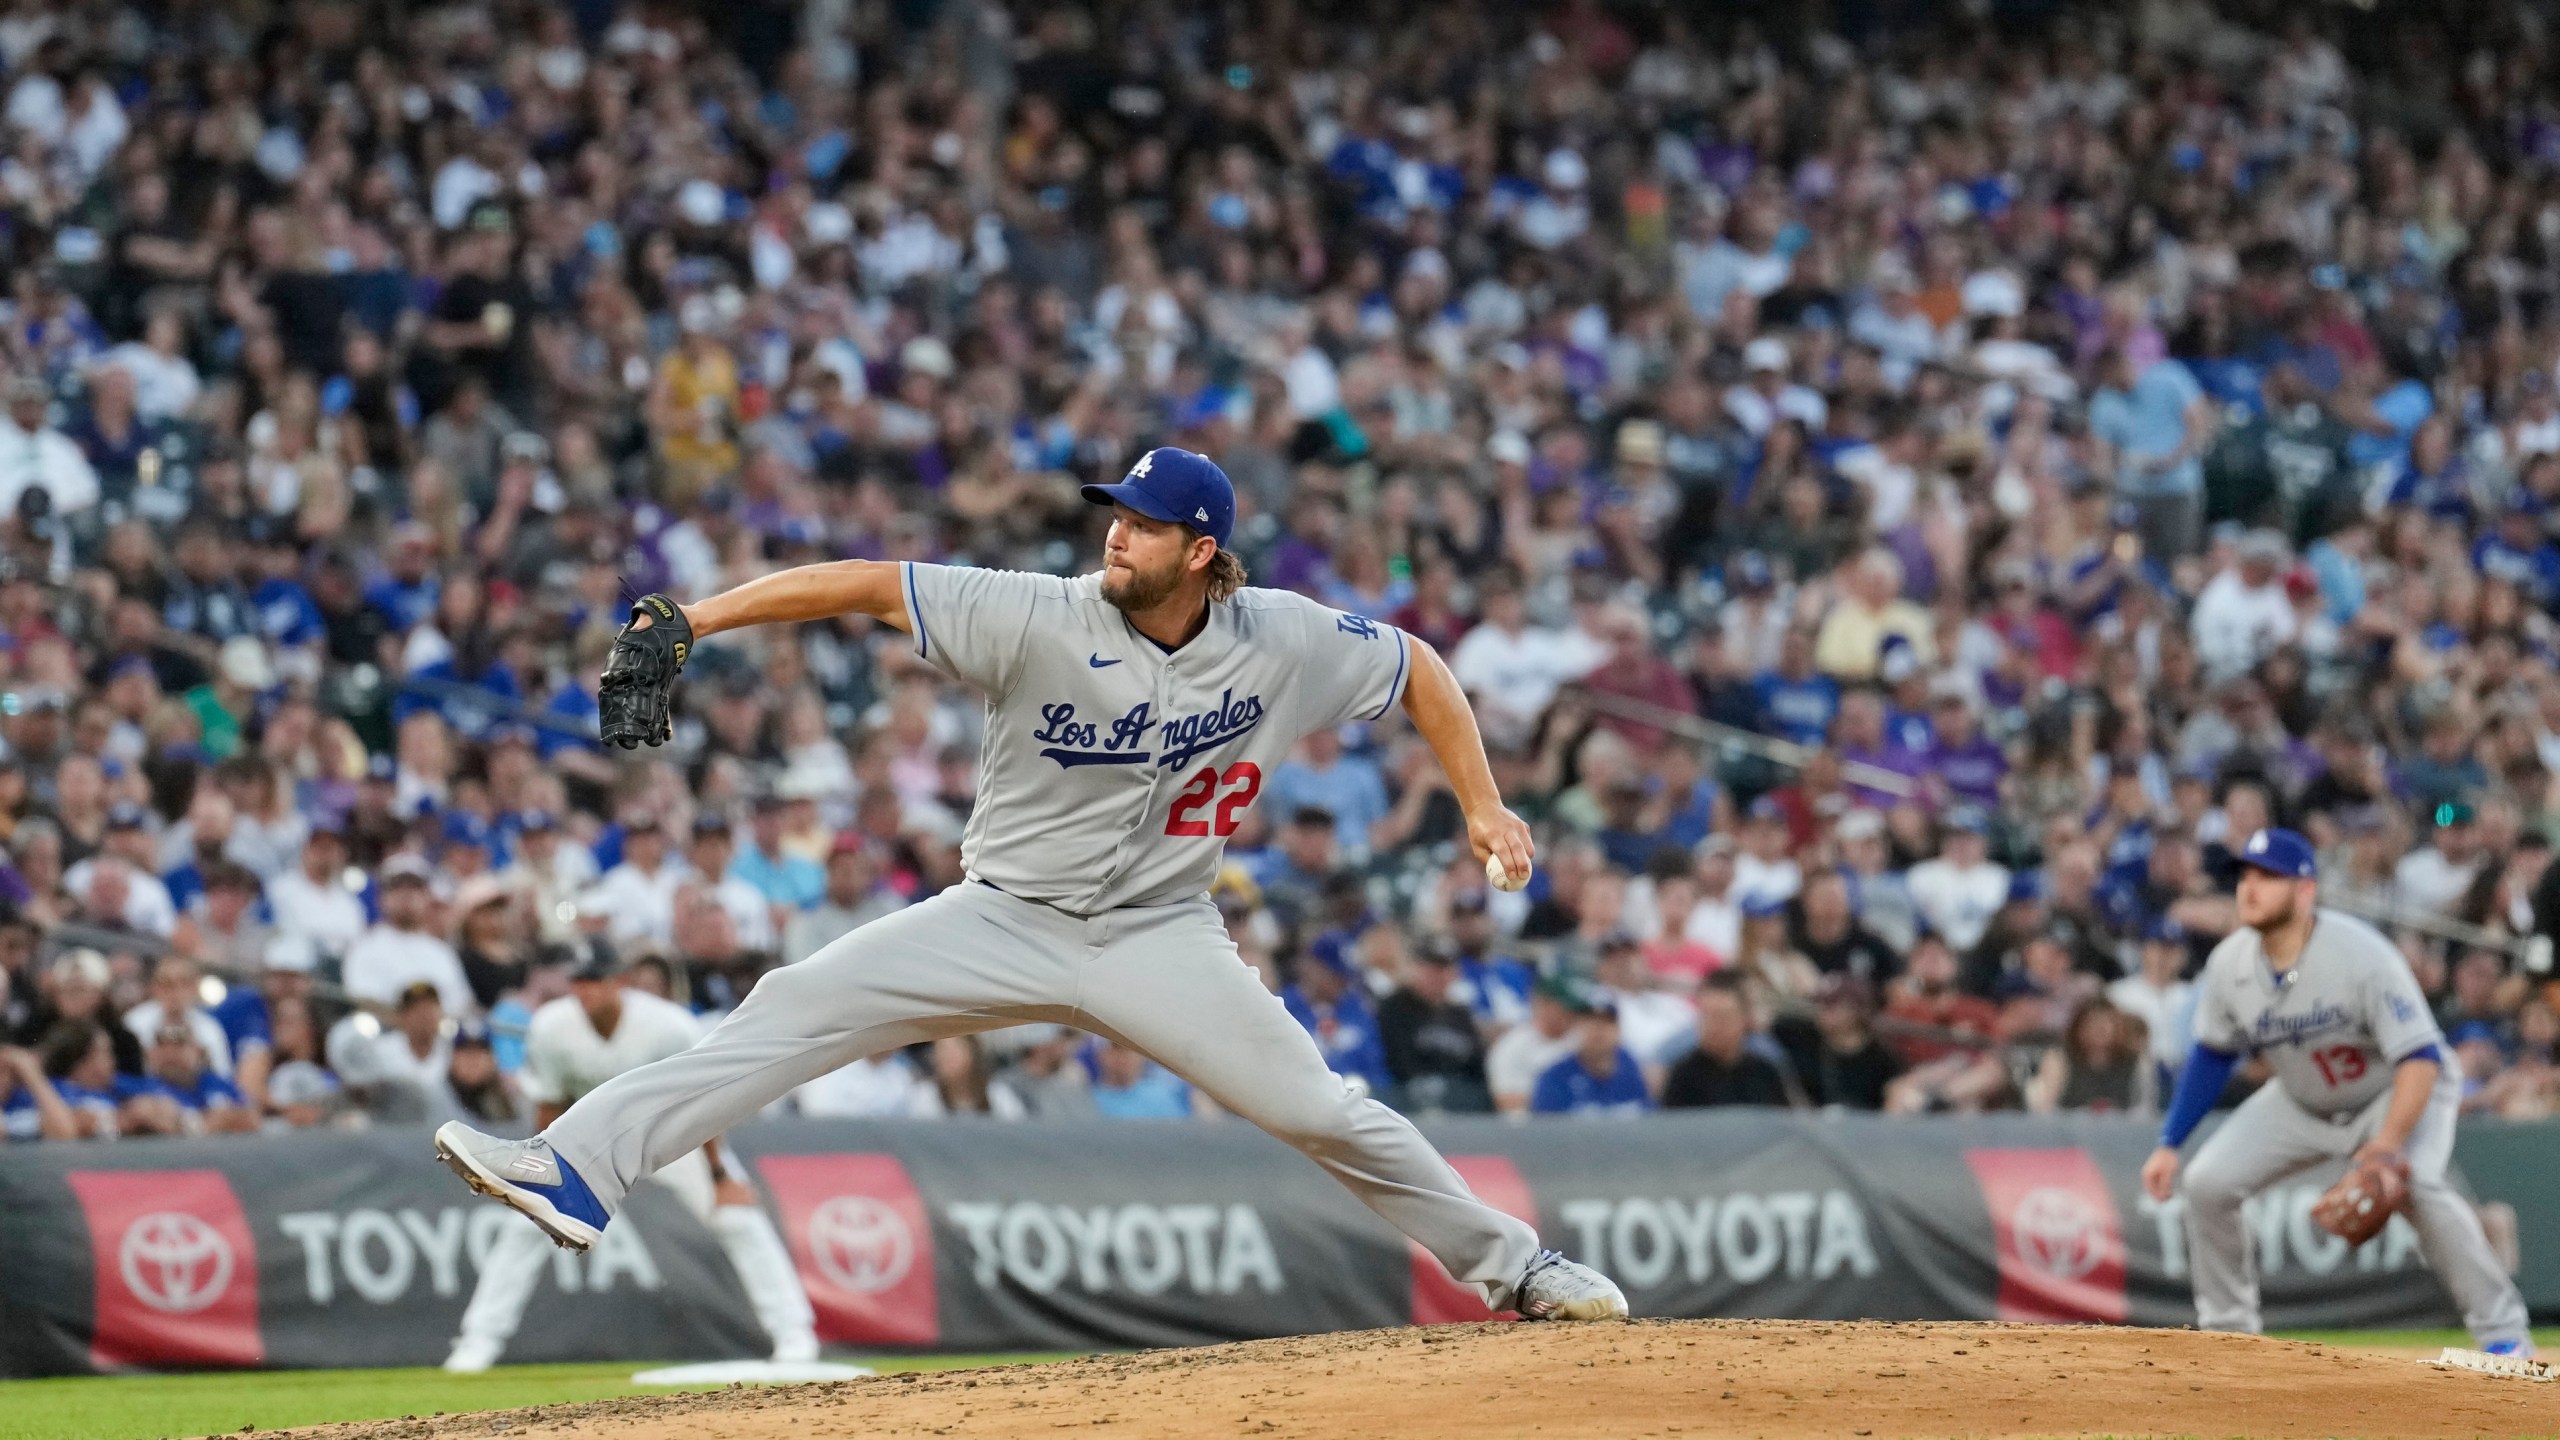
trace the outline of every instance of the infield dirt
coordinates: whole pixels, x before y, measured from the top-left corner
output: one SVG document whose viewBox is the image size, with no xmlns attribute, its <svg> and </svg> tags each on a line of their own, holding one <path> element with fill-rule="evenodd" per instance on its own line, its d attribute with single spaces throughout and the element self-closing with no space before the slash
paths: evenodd
<svg viewBox="0 0 2560 1440">
<path fill-rule="evenodd" d="M 2406 1359 L 2292 1342 L 2176 1331 L 1978 1324 L 1652 1321 L 1621 1325 L 1490 1324 L 1369 1331 L 978 1370 L 892 1375 L 836 1384 L 610 1401 L 533 1410 L 332 1426 L 289 1432 L 310 1440 L 447 1440 L 498 1435 L 518 1440 L 787 1440 L 834 1436 L 1050 1437 L 1306 1437 L 1312 1440 L 1488 1440 L 1493 1437 L 1769 1436 L 2495 1436 L 2560 1434 L 2560 1385 L 2436 1370 Z"/>
</svg>

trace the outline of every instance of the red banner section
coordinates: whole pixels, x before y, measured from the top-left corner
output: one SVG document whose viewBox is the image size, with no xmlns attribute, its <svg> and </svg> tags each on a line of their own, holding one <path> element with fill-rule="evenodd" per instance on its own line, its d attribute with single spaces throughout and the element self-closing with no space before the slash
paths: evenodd
<svg viewBox="0 0 2560 1440">
<path fill-rule="evenodd" d="M 257 1257 L 250 1227 L 227 1178 L 215 1169 L 157 1171 L 73 1171 L 64 1176 L 83 1213 L 91 1241 L 94 1287 L 93 1361 L 100 1369 L 260 1365 L 265 1359 L 259 1321 Z"/>
<path fill-rule="evenodd" d="M 1412 1317 L 1415 1324 L 1474 1322 L 1497 1318 L 1483 1303 L 1476 1285 L 1455 1281 L 1429 1253 L 1408 1240 L 1411 1263 Z M 1537 1228 L 1539 1217 L 1534 1194 L 1512 1160 L 1506 1156 L 1463 1155 L 1446 1157 L 1478 1199 Z"/>
<path fill-rule="evenodd" d="M 772 1155 L 755 1162 L 781 1215 L 782 1228 L 815 1311 L 820 1337 L 844 1343 L 931 1346 L 940 1338 L 932 1228 L 926 1207 L 905 1166 L 894 1155 L 868 1154 Z"/>
<path fill-rule="evenodd" d="M 2125 1246 L 2118 1213 L 2101 1169 L 2082 1147 L 1976 1148 L 1965 1151 L 1992 1220 L 1998 1268 L 1997 1318 L 2005 1321 L 2122 1323 L 2127 1317 Z"/>
</svg>

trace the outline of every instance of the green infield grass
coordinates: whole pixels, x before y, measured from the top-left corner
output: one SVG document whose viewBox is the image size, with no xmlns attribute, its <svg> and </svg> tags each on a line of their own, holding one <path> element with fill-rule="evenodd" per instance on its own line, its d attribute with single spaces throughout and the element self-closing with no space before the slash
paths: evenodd
<svg viewBox="0 0 2560 1440">
<path fill-rule="evenodd" d="M 630 1377 L 663 1362 L 503 1366 L 477 1376 L 452 1376 L 434 1368 L 244 1372 L 84 1377 L 0 1382 L 0 1440 L 131 1440 L 237 1434 L 250 1425 L 260 1432 L 298 1425 L 517 1408 L 669 1392 L 670 1386 L 634 1386 Z M 1058 1358 L 1063 1356 L 991 1355 L 867 1357 L 850 1360 L 883 1371 L 954 1369 Z"/>
</svg>

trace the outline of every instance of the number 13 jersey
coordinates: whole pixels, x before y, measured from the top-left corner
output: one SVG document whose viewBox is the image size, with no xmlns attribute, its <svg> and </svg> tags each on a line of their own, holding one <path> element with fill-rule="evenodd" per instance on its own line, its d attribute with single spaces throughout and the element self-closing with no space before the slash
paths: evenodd
<svg viewBox="0 0 2560 1440">
<path fill-rule="evenodd" d="M 2392 942 L 2365 921 L 2322 908 L 2293 968 L 2282 976 L 2269 967 L 2258 931 L 2242 926 L 2218 944 L 2209 955 L 2201 978 L 2196 1020 L 2196 1040 L 2217 1050 L 2265 1057 L 2285 1094 L 2316 1115 L 2336 1115 L 2356 1111 L 2390 1088 L 2396 1063 L 2431 1050 L 2450 1078 L 2460 1077 L 2457 1065 L 2407 963 Z"/>
</svg>

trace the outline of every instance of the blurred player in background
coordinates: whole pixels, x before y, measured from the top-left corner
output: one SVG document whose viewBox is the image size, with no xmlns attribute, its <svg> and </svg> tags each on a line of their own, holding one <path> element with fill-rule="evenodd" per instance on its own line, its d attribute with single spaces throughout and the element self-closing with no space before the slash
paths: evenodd
<svg viewBox="0 0 2560 1440">
<path fill-rule="evenodd" d="M 536 1009 L 527 1031 L 521 1085 L 536 1106 L 538 1124 L 548 1125 L 579 1097 L 626 1070 L 684 1051 L 699 1040 L 703 1027 L 690 1010 L 623 983 L 619 963 L 600 953 L 581 964 L 572 977 L 572 992 Z M 819 1358 L 813 1312 L 785 1246 L 750 1188 L 713 1142 L 671 1163 L 652 1178 L 672 1190 L 714 1231 L 772 1345 L 771 1360 L 777 1364 L 806 1364 Z M 496 1364 L 518 1327 L 552 1241 L 531 1222 L 509 1227 L 481 1271 L 445 1368 L 452 1373 L 479 1373 Z"/>
<path fill-rule="evenodd" d="M 2233 1112 L 2185 1169 L 2186 1230 L 2200 1328 L 2255 1333 L 2261 1329 L 2260 1290 L 2244 1214 L 2245 1202 L 2287 1176 L 2329 1160 L 2383 1161 L 2405 1174 L 2405 1205 L 2427 1264 L 2452 1296 L 2480 1347 L 2493 1355 L 2533 1354 L 2524 1300 L 2486 1239 L 2476 1212 L 2448 1178 L 2463 1076 L 2407 963 L 2388 939 L 2361 920 L 2318 906 L 2317 868 L 2310 842 L 2290 829 L 2259 829 L 2239 847 L 2238 927 L 2213 949 L 2198 983 L 2194 1045 L 2164 1123 L 2162 1142 L 2142 1169 L 2145 1188 L 2155 1200 L 2167 1201 L 2179 1183 L 2179 1148 L 2213 1106 L 2242 1057 L 2265 1058 L 2273 1078 Z"/>
</svg>

